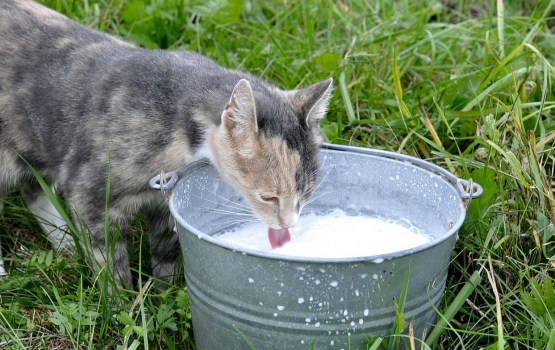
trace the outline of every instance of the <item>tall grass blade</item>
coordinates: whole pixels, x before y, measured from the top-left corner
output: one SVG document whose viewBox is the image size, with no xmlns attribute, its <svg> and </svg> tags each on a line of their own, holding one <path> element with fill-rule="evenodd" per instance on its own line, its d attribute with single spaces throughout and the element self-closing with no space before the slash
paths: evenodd
<svg viewBox="0 0 555 350">
<path fill-rule="evenodd" d="M 27 165 L 30 170 L 48 199 L 52 204 L 60 215 L 62 219 L 68 228 L 69 232 L 75 243 L 75 248 L 80 257 L 84 257 L 85 256 L 79 242 L 80 242 L 80 237 L 76 228 L 72 220 L 68 214 L 64 206 L 58 196 L 53 192 L 51 187 L 46 182 L 36 169 L 33 167 L 24 158 L 20 157 Z"/>
<path fill-rule="evenodd" d="M 395 97 L 397 102 L 397 104 L 402 116 L 405 118 L 411 118 L 412 116 L 411 112 L 405 103 L 403 99 L 403 91 L 401 82 L 400 77 L 400 69 L 398 63 L 396 54 L 394 52 L 393 63 L 393 77 Z"/>
<path fill-rule="evenodd" d="M 528 73 L 537 71 L 537 67 L 531 67 L 529 68 L 526 67 L 517 69 L 510 73 L 500 78 L 496 81 L 483 90 L 477 89 L 481 92 L 465 105 L 462 109 L 463 112 L 467 112 L 473 109 L 477 105 L 483 101 L 485 97 L 489 95 L 493 91 L 500 89 L 512 81 L 514 77 L 519 78 Z"/>
<path fill-rule="evenodd" d="M 486 269 L 486 274 L 492 288 L 494 294 L 495 300 L 496 313 L 497 323 L 497 350 L 505 350 L 505 344 L 503 327 L 501 309 L 501 304 L 498 291 L 497 284 L 495 280 L 495 275 L 492 264 L 491 260 L 491 256 L 488 255 L 488 260 L 489 270 Z"/>
<path fill-rule="evenodd" d="M 347 89 L 345 78 L 345 73 L 344 71 L 340 73 L 339 80 L 339 85 L 341 93 L 342 98 L 344 103 L 347 116 L 349 122 L 352 123 L 357 120 L 354 111 Z"/>
<path fill-rule="evenodd" d="M 503 0 L 497 0 L 497 23 L 498 35 L 499 43 L 500 57 L 504 58 L 505 56 L 505 34 L 504 30 L 505 24 L 505 10 Z"/>
<path fill-rule="evenodd" d="M 444 313 L 439 315 L 440 317 L 432 331 L 426 339 L 425 344 L 433 350 L 436 342 L 445 329 L 445 326 L 452 320 L 468 298 L 481 283 L 480 271 L 475 271 L 468 280 Z"/>
<path fill-rule="evenodd" d="M 247 345 L 250 350 L 256 350 L 255 346 L 252 343 L 243 332 L 234 325 L 232 326 L 235 332 L 245 341 Z"/>
<path fill-rule="evenodd" d="M 389 343 L 389 350 L 393 350 L 398 348 L 401 340 L 401 336 L 404 326 L 406 322 L 406 318 L 403 314 L 407 299 L 411 272 L 410 265 L 405 274 L 403 283 L 399 297 L 398 301 L 394 301 L 395 303 L 395 319 L 393 324 L 392 335 L 392 339 Z"/>
<path fill-rule="evenodd" d="M 478 87 L 478 91 L 482 91 L 492 80 L 496 78 L 501 71 L 517 56 L 517 54 L 521 52 L 526 45 L 524 44 L 520 44 L 515 48 L 505 57 L 503 53 L 503 58 L 501 62 L 493 69 L 491 71 Z"/>
<path fill-rule="evenodd" d="M 524 186 L 528 188 L 530 187 L 529 180 L 528 182 L 529 175 L 523 170 L 522 166 L 519 162 L 515 155 L 512 151 L 506 151 L 496 144 L 490 140 L 486 140 L 487 144 L 489 145 L 502 155 L 505 159 L 510 165 L 515 174 L 522 184 Z"/>
<path fill-rule="evenodd" d="M 548 343 L 546 347 L 546 350 L 555 350 L 555 328 L 551 329 L 551 330 Z"/>
<path fill-rule="evenodd" d="M 383 341 L 383 338 L 379 337 L 374 341 L 374 343 L 366 350 L 378 350 L 380 346 Z"/>
</svg>

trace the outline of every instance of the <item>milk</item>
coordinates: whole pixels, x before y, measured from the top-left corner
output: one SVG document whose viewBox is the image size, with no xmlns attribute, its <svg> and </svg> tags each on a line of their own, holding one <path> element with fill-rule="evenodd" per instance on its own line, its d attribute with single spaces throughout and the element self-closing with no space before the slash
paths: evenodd
<svg viewBox="0 0 555 350">
<path fill-rule="evenodd" d="M 260 222 L 240 226 L 217 237 L 221 240 L 250 249 L 285 255 L 301 257 L 328 258 L 349 258 L 373 256 L 410 249 L 429 242 L 431 238 L 406 221 L 386 219 L 382 217 L 372 216 L 350 216 L 340 209 L 337 209 L 327 215 L 308 214 L 300 217 L 297 226 L 290 228 L 291 240 L 282 247 L 272 250 L 267 235 L 267 226 Z"/>
</svg>

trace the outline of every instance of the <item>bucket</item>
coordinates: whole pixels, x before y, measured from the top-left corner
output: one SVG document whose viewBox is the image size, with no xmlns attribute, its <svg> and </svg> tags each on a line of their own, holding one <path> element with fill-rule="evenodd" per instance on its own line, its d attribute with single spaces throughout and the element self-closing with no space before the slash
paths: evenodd
<svg viewBox="0 0 555 350">
<path fill-rule="evenodd" d="M 480 185 L 456 177 L 434 164 L 415 158 L 395 153 L 343 146 L 326 145 L 321 151 L 322 182 L 312 197 L 316 199 L 305 207 L 302 213 L 327 213 L 339 207 L 349 215 L 377 215 L 393 219 L 406 219 L 433 239 L 429 242 L 412 249 L 377 256 L 327 259 L 286 256 L 244 248 L 218 240 L 214 236 L 233 227 L 237 222 L 237 216 L 230 213 L 230 203 L 246 204 L 240 195 L 220 178 L 215 168 L 203 161 L 193 163 L 187 167 L 177 182 L 174 173 L 170 181 L 173 186 L 170 202 L 170 210 L 177 223 L 181 244 L 189 293 L 195 339 L 199 350 L 236 349 L 366 349 L 368 338 L 391 334 L 395 318 L 395 301 L 399 301 L 404 290 L 407 297 L 402 312 L 413 326 L 415 338 L 424 339 L 432 327 L 445 286 L 449 261 L 458 231 L 464 220 L 468 202 L 482 193 Z"/>
</svg>

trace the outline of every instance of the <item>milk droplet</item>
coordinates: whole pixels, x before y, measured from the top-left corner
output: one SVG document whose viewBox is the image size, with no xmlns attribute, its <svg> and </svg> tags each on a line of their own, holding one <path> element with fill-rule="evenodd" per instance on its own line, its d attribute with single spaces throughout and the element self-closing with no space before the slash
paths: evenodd
<svg viewBox="0 0 555 350">
<path fill-rule="evenodd" d="M 360 295 L 359 291 L 357 288 L 355 291 L 355 295 L 358 296 Z"/>
<path fill-rule="evenodd" d="M 364 316 L 368 316 L 369 314 L 369 309 L 365 309 L 364 312 Z"/>
<path fill-rule="evenodd" d="M 377 274 L 373 274 L 372 277 L 373 279 L 377 280 L 378 279 L 378 275 Z"/>
<path fill-rule="evenodd" d="M 321 283 L 319 279 L 316 279 L 314 283 L 317 285 L 319 285 Z"/>
<path fill-rule="evenodd" d="M 254 279 L 252 278 L 248 278 L 248 282 L 250 283 L 254 283 Z"/>
<path fill-rule="evenodd" d="M 361 320 L 360 318 L 358 323 L 361 325 L 365 322 L 364 321 L 361 317 Z"/>
<path fill-rule="evenodd" d="M 355 322 L 353 320 L 351 323 L 352 328 L 353 327 L 355 326 Z"/>
<path fill-rule="evenodd" d="M 276 317 L 278 316 L 278 313 L 274 313 L 273 316 Z"/>
<path fill-rule="evenodd" d="M 316 322 L 314 326 L 316 327 L 320 327 L 320 322 L 317 322 L 317 324 Z"/>
<path fill-rule="evenodd" d="M 310 323 L 311 322 L 311 318 L 307 318 L 309 317 L 305 318 L 306 323 Z"/>
<path fill-rule="evenodd" d="M 279 311 L 282 311 L 286 308 L 284 306 L 278 305 L 277 308 Z"/>
<path fill-rule="evenodd" d="M 298 303 L 300 304 L 304 303 L 304 298 L 300 297 L 298 299 Z"/>
<path fill-rule="evenodd" d="M 330 281 L 330 286 L 335 287 L 339 286 L 338 285 L 338 282 L 336 281 L 332 281 L 331 283 Z"/>
</svg>

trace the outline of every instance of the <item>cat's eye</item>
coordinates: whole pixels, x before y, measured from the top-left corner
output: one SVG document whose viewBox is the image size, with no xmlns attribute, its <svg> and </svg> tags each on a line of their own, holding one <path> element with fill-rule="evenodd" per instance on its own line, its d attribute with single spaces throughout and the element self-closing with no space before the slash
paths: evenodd
<svg viewBox="0 0 555 350">
<path fill-rule="evenodd" d="M 277 204 L 278 200 L 279 199 L 275 196 L 267 195 L 260 195 L 259 197 L 263 202 Z"/>
</svg>

